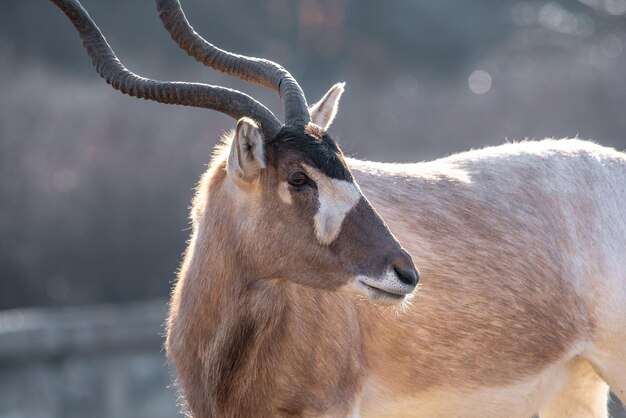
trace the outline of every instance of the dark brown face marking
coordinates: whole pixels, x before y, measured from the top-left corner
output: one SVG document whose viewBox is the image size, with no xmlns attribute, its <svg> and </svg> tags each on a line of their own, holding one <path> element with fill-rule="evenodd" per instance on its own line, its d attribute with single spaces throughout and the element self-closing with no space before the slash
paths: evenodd
<svg viewBox="0 0 626 418">
<path fill-rule="evenodd" d="M 354 278 L 350 286 L 360 292 L 380 291 L 402 297 L 413 291 L 417 283 L 418 273 L 409 254 L 401 246 L 358 188 L 336 143 L 318 126 L 310 124 L 305 126 L 285 126 L 277 136 L 266 144 L 267 162 L 283 171 L 282 178 L 289 173 L 291 167 L 296 166 L 303 170 L 314 185 L 306 192 L 298 191 L 281 199 L 287 203 L 299 205 L 298 219 L 305 219 L 302 207 L 314 209 L 316 213 L 313 217 L 314 231 L 318 243 L 329 247 L 331 256 L 340 261 L 340 265 Z"/>
<path fill-rule="evenodd" d="M 358 275 L 364 275 L 372 277 L 381 277 L 393 263 L 395 257 L 402 252 L 402 248 L 387 228 L 384 222 L 365 198 L 361 199 L 346 216 L 343 222 L 342 229 L 336 241 L 331 244 L 331 248 L 340 254 L 342 259 L 348 260 L 348 267 Z"/>
<path fill-rule="evenodd" d="M 273 138 L 266 142 L 266 157 L 267 161 L 278 161 L 287 154 L 297 155 L 307 164 L 317 169 L 332 179 L 343 180 L 352 182 L 353 178 L 346 164 L 341 151 L 333 139 L 325 132 L 318 127 L 295 125 L 284 126 L 278 134 Z"/>
</svg>

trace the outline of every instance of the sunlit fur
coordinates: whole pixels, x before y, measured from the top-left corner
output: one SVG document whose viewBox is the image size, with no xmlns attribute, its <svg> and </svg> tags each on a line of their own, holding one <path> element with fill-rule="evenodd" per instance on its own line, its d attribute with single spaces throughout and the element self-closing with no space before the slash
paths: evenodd
<svg viewBox="0 0 626 418">
<path fill-rule="evenodd" d="M 541 418 L 572 417 L 606 417 L 607 384 L 624 401 L 626 395 L 626 154 L 580 140 L 544 140 L 509 144 L 458 154 L 432 162 L 413 164 L 384 164 L 348 159 L 348 164 L 363 192 L 413 258 L 422 276 L 419 293 L 401 308 L 382 306 L 346 292 L 323 290 L 282 278 L 258 281 L 245 263 L 250 250 L 266 255 L 267 263 L 281 262 L 280 255 L 272 252 L 256 217 L 265 202 L 259 200 L 254 189 L 243 192 L 225 175 L 225 151 L 218 154 L 199 184 L 192 211 L 193 233 L 172 299 L 168 324 L 167 350 L 188 409 L 196 418 L 246 416 L 371 417 L 528 417 L 539 411 Z M 285 249 L 295 245 L 302 232 L 297 228 L 283 237 Z M 274 209 L 294 207 L 277 194 Z"/>
<path fill-rule="evenodd" d="M 540 410 L 540 417 L 606 417 L 607 382 L 623 401 L 626 397 L 626 258 L 623 254 L 626 249 L 626 154 L 579 140 L 546 140 L 515 143 L 459 154 L 432 162 L 415 164 L 386 164 L 349 160 L 350 167 L 361 188 L 414 259 L 422 274 L 421 288 L 409 308 L 393 322 L 381 319 L 369 320 L 375 330 L 368 366 L 371 374 L 364 392 L 372 396 L 361 401 L 363 416 L 392 416 L 527 417 Z"/>
</svg>

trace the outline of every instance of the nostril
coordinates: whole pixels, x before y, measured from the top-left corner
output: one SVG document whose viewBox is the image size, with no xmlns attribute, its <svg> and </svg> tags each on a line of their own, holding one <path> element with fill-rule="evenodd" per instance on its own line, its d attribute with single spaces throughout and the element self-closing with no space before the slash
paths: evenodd
<svg viewBox="0 0 626 418">
<path fill-rule="evenodd" d="M 396 274 L 400 281 L 407 285 L 416 286 L 419 280 L 419 273 L 415 270 L 404 270 L 394 266 L 394 270 Z"/>
</svg>

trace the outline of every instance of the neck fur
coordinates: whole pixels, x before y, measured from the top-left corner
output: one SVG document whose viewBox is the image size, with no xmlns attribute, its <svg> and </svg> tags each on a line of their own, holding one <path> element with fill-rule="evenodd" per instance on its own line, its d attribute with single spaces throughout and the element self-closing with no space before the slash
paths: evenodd
<svg viewBox="0 0 626 418">
<path fill-rule="evenodd" d="M 225 253 L 222 248 L 237 248 L 221 239 L 220 231 L 206 229 L 200 224 L 195 228 L 172 299 L 168 323 L 167 352 L 176 369 L 178 380 L 188 408 L 195 418 L 236 415 L 273 416 L 280 414 L 298 414 L 308 411 L 322 412 L 331 407 L 340 409 L 342 414 L 352 407 L 355 388 L 361 385 L 364 365 L 361 328 L 358 311 L 352 296 L 313 289 L 283 281 L 252 278 L 235 253 Z M 311 376 L 304 386 L 302 376 Z M 303 398 L 302 393 L 319 395 Z"/>
</svg>

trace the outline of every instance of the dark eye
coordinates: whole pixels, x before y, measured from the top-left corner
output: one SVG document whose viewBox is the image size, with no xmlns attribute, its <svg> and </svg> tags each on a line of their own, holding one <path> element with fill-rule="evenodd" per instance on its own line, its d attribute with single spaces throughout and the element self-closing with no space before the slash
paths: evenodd
<svg viewBox="0 0 626 418">
<path fill-rule="evenodd" d="M 301 188 L 309 184 L 310 183 L 310 179 L 308 177 L 304 172 L 300 171 L 296 171 L 289 176 L 288 181 L 288 182 L 292 187 L 297 188 Z"/>
</svg>

